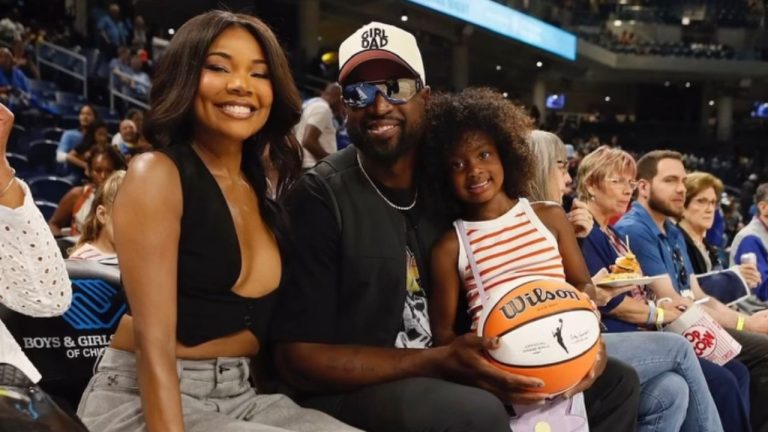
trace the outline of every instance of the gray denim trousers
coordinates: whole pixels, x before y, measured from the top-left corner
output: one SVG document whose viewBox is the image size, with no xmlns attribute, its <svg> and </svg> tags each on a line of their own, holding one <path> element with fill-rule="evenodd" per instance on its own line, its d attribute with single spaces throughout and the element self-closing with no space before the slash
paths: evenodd
<svg viewBox="0 0 768 432">
<path fill-rule="evenodd" d="M 207 360 L 177 360 L 177 371 L 179 378 L 185 427 L 187 432 L 290 432 L 350 432 L 359 430 L 346 425 L 319 411 L 301 408 L 286 396 L 278 394 L 259 395 L 249 382 L 249 360 L 245 358 L 218 358 Z M 142 409 L 136 372 L 136 359 L 133 353 L 107 348 L 97 365 L 96 370 L 82 397 L 77 414 L 90 430 L 102 432 L 147 431 Z"/>
</svg>

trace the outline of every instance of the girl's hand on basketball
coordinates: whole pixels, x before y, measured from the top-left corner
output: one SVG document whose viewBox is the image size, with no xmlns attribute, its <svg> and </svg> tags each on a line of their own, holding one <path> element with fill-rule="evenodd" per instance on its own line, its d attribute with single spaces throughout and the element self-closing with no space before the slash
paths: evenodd
<svg viewBox="0 0 768 432">
<path fill-rule="evenodd" d="M 544 384 L 540 379 L 513 374 L 494 367 L 483 355 L 484 351 L 498 348 L 499 341 L 488 338 L 483 338 L 471 333 L 467 333 L 454 339 L 447 347 L 447 355 L 439 364 L 445 377 L 452 380 L 484 389 L 494 394 L 506 403 L 518 403 L 529 404 L 541 402 L 552 395 L 540 393 L 534 393 L 537 388 L 543 388 Z"/>
<path fill-rule="evenodd" d="M 564 396 L 569 398 L 583 391 L 587 390 L 604 371 L 607 363 L 607 355 L 604 343 L 600 338 L 599 344 L 600 347 L 598 351 L 595 363 L 590 371 L 581 382 L 563 394 Z"/>
</svg>

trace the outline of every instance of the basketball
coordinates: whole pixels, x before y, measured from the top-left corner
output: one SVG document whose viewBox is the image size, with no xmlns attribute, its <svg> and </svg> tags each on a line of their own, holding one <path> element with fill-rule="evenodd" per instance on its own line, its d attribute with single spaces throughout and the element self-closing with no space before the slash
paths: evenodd
<svg viewBox="0 0 768 432">
<path fill-rule="evenodd" d="M 487 358 L 493 365 L 511 373 L 543 379 L 545 386 L 536 392 L 555 394 L 562 393 L 580 382 L 592 368 L 598 352 L 600 335 L 599 321 L 586 294 L 580 292 L 564 281 L 555 279 L 537 279 L 532 281 L 523 282 L 512 289 L 498 294 L 490 292 L 489 308 L 480 316 L 479 333 L 482 337 L 500 338 L 500 348 L 487 352 Z"/>
</svg>

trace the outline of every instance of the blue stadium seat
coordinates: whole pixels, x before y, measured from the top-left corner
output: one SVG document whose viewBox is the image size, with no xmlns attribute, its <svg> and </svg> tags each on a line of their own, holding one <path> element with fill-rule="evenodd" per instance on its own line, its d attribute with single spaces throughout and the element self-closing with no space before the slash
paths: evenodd
<svg viewBox="0 0 768 432">
<path fill-rule="evenodd" d="M 51 127 L 40 130 L 40 137 L 43 139 L 55 141 L 59 141 L 64 131 L 65 130 L 57 127 Z"/>
<path fill-rule="evenodd" d="M 62 105 L 69 105 L 82 104 L 86 102 L 85 97 L 81 94 L 74 93 L 62 91 L 55 91 L 55 97 L 56 103 Z"/>
<path fill-rule="evenodd" d="M 74 185 L 68 180 L 54 176 L 43 176 L 29 179 L 28 184 L 33 195 L 36 199 L 58 203 L 61 199 Z"/>
<path fill-rule="evenodd" d="M 54 93 L 59 90 L 57 84 L 50 81 L 42 80 L 28 79 L 27 82 L 30 90 L 36 90 L 45 91 L 49 92 Z"/>
<path fill-rule="evenodd" d="M 6 157 L 11 167 L 16 170 L 16 175 L 23 179 L 29 174 L 30 170 L 29 164 L 27 158 L 22 155 L 14 153 L 6 153 Z"/>
<path fill-rule="evenodd" d="M 42 174 L 52 174 L 55 172 L 56 162 L 56 152 L 58 145 L 56 141 L 44 140 L 37 140 L 30 142 L 27 154 L 27 158 L 31 169 L 36 172 Z"/>
<path fill-rule="evenodd" d="M 117 120 L 119 121 L 121 119 L 119 113 L 115 111 L 111 111 L 109 107 L 97 106 L 94 105 L 93 107 L 96 111 L 98 116 L 104 121 Z"/>
<path fill-rule="evenodd" d="M 26 129 L 22 126 L 17 124 L 13 124 L 12 128 L 7 146 L 7 151 L 22 154 L 26 154 L 27 148 L 27 134 Z"/>
<path fill-rule="evenodd" d="M 39 200 L 35 200 L 35 204 L 41 212 L 45 220 L 49 220 L 52 216 L 56 209 L 58 205 L 55 203 Z"/>
<path fill-rule="evenodd" d="M 99 48 L 85 48 L 82 53 L 86 58 L 87 64 L 87 68 L 88 76 L 92 76 L 96 74 L 97 70 L 100 60 L 101 54 Z"/>
</svg>

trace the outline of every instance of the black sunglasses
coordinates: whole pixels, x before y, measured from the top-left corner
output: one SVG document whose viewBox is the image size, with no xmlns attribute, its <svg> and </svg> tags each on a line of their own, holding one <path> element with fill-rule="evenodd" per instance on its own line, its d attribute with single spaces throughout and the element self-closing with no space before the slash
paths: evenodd
<svg viewBox="0 0 768 432">
<path fill-rule="evenodd" d="M 379 81 L 371 81 L 361 82 L 345 85 L 342 90 L 342 98 L 347 105 L 352 108 L 364 108 L 373 104 L 377 94 L 381 94 L 389 103 L 397 105 L 405 104 L 424 87 L 420 79 L 406 78 Z"/>
</svg>

